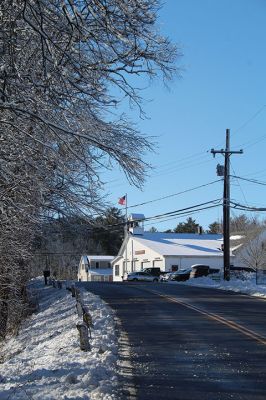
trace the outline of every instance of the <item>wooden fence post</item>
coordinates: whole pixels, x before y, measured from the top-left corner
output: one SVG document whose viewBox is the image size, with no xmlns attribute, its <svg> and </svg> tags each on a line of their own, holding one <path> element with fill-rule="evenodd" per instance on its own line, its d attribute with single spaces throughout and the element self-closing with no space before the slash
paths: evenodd
<svg viewBox="0 0 266 400">
<path fill-rule="evenodd" d="M 76 295 L 75 285 L 71 285 L 71 289 L 72 297 L 75 297 Z"/>
<path fill-rule="evenodd" d="M 90 336 L 91 338 L 91 327 L 93 327 L 92 318 L 91 313 L 90 315 L 89 308 L 87 306 L 83 306 L 82 308 L 83 314 L 83 322 L 85 323 L 89 330 Z"/>
<path fill-rule="evenodd" d="M 80 300 L 77 300 L 76 306 L 78 315 L 80 317 L 84 316 L 83 315 L 83 311 L 82 302 L 81 304 Z"/>
<path fill-rule="evenodd" d="M 77 288 L 75 288 L 75 294 L 77 301 L 81 299 L 81 293 L 79 289 Z"/>
<path fill-rule="evenodd" d="M 80 338 L 80 349 L 83 351 L 88 351 L 90 350 L 90 346 L 88 334 L 88 328 L 84 321 L 79 321 L 76 325 L 79 332 Z"/>
</svg>

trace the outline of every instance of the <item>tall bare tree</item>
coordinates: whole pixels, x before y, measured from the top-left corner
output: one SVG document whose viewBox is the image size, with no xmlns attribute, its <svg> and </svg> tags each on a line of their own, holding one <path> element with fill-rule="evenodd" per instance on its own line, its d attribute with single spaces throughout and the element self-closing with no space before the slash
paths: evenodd
<svg viewBox="0 0 266 400">
<path fill-rule="evenodd" d="M 265 226 L 260 226 L 262 227 L 251 230 L 246 230 L 244 239 L 241 247 L 236 252 L 236 256 L 239 261 L 245 266 L 257 269 L 266 269 L 266 243 Z"/>
<path fill-rule="evenodd" d="M 127 98 L 142 111 L 140 92 L 136 89 L 135 78 L 144 75 L 150 78 L 160 76 L 165 80 L 170 79 L 175 71 L 173 62 L 178 53 L 169 40 L 158 32 L 156 21 L 160 4 L 157 0 L 1 0 L 0 5 L 0 201 L 1 220 L 0 298 L 1 303 L 0 320 L 0 337 L 5 335 L 7 323 L 8 305 L 14 297 L 13 288 L 18 294 L 23 288 L 24 282 L 16 277 L 21 275 L 21 265 L 26 265 L 30 256 L 30 244 L 34 233 L 42 219 L 79 212 L 90 216 L 100 214 L 105 204 L 101 193 L 102 185 L 100 174 L 103 168 L 109 169 L 118 164 L 132 183 L 138 186 L 143 184 L 147 165 L 144 160 L 144 155 L 151 147 L 149 140 L 140 134 L 126 118 L 118 113 L 120 102 Z"/>
</svg>

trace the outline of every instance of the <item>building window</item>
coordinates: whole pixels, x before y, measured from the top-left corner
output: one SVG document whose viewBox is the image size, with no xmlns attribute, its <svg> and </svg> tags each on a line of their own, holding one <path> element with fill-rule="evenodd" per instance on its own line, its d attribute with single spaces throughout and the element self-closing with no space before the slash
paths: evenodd
<svg viewBox="0 0 266 400">
<path fill-rule="evenodd" d="M 111 268 L 111 264 L 112 263 L 108 262 L 108 268 Z"/>
<path fill-rule="evenodd" d="M 99 267 L 99 262 L 96 262 L 95 265 L 96 269 L 100 268 Z"/>
<path fill-rule="evenodd" d="M 115 276 L 119 276 L 119 265 L 115 265 Z"/>
</svg>

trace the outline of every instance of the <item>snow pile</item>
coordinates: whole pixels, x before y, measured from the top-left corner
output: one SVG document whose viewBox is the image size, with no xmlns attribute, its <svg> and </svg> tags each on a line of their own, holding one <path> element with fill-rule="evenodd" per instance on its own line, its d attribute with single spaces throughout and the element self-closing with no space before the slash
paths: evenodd
<svg viewBox="0 0 266 400">
<path fill-rule="evenodd" d="M 230 240 L 239 240 L 245 237 L 242 235 L 232 235 L 231 237 L 230 235 Z"/>
<path fill-rule="evenodd" d="M 89 307 L 94 327 L 92 331 L 91 352 L 82 352 L 79 347 L 79 335 L 76 327 L 77 315 L 75 306 L 76 302 L 69 292 L 64 289 L 60 290 L 52 287 L 44 287 L 41 279 L 36 279 L 33 284 L 34 289 L 38 292 L 40 308 L 38 313 L 33 315 L 23 323 L 20 334 L 15 338 L 8 340 L 2 349 L 0 357 L 0 396 L 1 400 L 26 400 L 31 399 L 50 400 L 55 399 L 74 400 L 117 400 L 118 380 L 116 373 L 117 353 L 117 339 L 115 335 L 114 318 L 113 312 L 100 298 L 89 293 L 83 292 L 84 303 Z"/>
<path fill-rule="evenodd" d="M 266 298 L 266 286 L 258 285 L 256 283 L 256 279 L 255 274 L 251 273 L 244 273 L 244 279 L 240 279 L 236 277 L 232 276 L 229 282 L 222 279 L 219 281 L 214 280 L 210 277 L 203 277 L 191 279 L 182 283 L 187 285 L 205 287 L 211 287 L 226 290 L 230 290 L 246 294 L 253 296 Z M 174 283 L 179 283 L 178 281 Z"/>
</svg>

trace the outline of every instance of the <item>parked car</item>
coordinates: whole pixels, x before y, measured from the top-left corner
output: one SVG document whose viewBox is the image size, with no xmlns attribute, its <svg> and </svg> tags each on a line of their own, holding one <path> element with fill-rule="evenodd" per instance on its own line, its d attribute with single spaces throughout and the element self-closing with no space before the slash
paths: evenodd
<svg viewBox="0 0 266 400">
<path fill-rule="evenodd" d="M 221 271 L 221 269 L 219 268 L 209 268 L 209 274 L 211 274 L 220 273 Z"/>
<path fill-rule="evenodd" d="M 207 265 L 199 264 L 195 264 L 191 266 L 190 278 L 195 278 L 199 277 L 206 276 L 210 273 L 209 272 L 210 267 Z"/>
<path fill-rule="evenodd" d="M 190 277 L 191 270 L 190 268 L 188 269 L 181 269 L 175 272 L 171 273 L 171 275 L 169 277 L 169 281 L 185 281 L 189 279 Z"/>
<path fill-rule="evenodd" d="M 160 281 L 163 282 L 167 281 L 171 278 L 169 277 L 175 272 L 165 272 L 161 274 L 159 278 Z"/>
<path fill-rule="evenodd" d="M 159 267 L 151 267 L 143 269 L 142 273 L 143 272 L 145 272 L 151 274 L 151 275 L 159 277 L 162 273 L 163 275 L 163 273 L 160 269 Z"/>
<path fill-rule="evenodd" d="M 231 276 L 235 277 L 239 279 L 244 280 L 249 279 L 251 273 L 256 273 L 256 269 L 252 267 L 242 266 L 238 266 L 230 265 L 230 270 Z"/>
<path fill-rule="evenodd" d="M 190 278 L 196 278 L 209 275 L 210 274 L 221 272 L 219 268 L 210 268 L 210 266 L 202 264 L 195 264 L 191 266 L 191 269 Z"/>
<path fill-rule="evenodd" d="M 158 282 L 159 278 L 150 274 L 146 272 L 141 271 L 139 272 L 133 272 L 128 274 L 126 280 L 129 281 L 145 281 L 154 282 Z"/>
<path fill-rule="evenodd" d="M 256 272 L 256 269 L 252 267 L 243 266 L 242 268 L 242 266 L 238 266 L 230 265 L 230 271 L 236 271 L 251 272 Z"/>
</svg>

